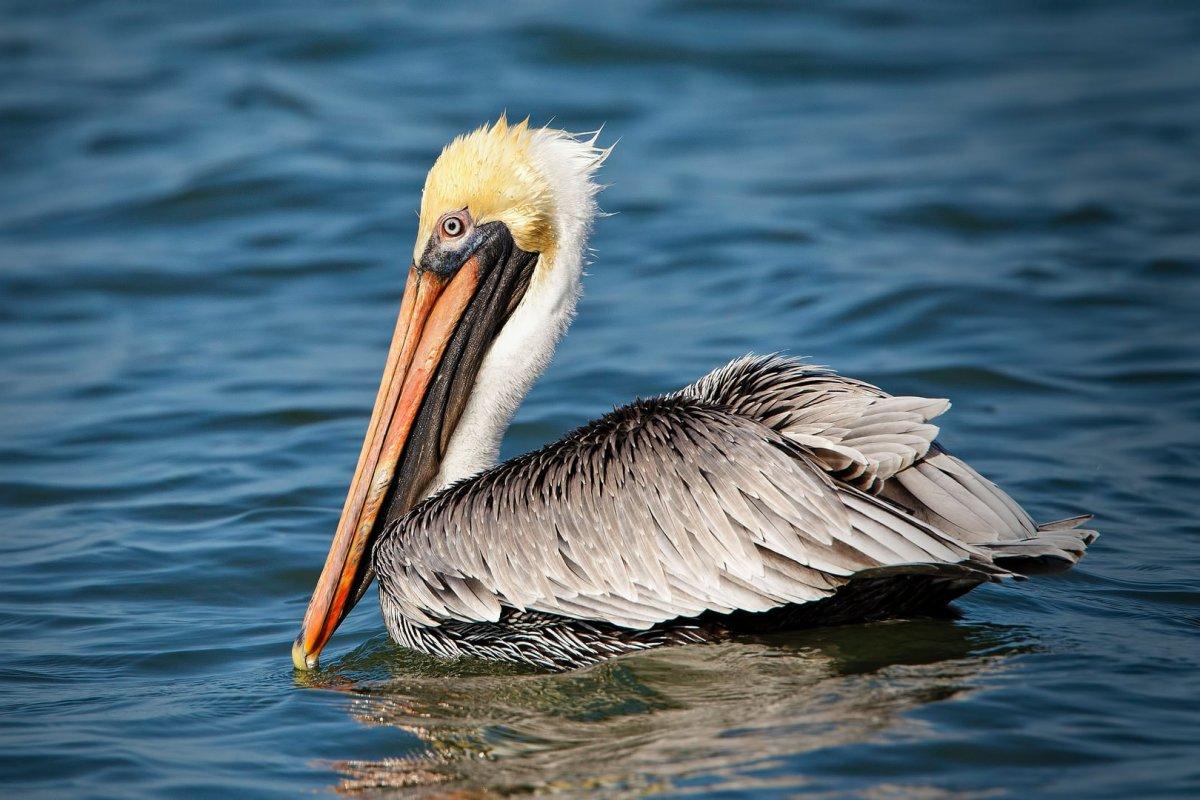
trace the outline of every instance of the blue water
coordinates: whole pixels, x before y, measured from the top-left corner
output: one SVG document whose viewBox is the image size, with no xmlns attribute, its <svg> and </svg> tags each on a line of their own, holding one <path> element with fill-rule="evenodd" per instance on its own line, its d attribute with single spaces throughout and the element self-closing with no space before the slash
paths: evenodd
<svg viewBox="0 0 1200 800">
<path fill-rule="evenodd" d="M 1200 524 L 1200 6 L 1186 2 L 839 3 L 623 2 L 585 5 L 254 2 L 120 3 L 0 0 L 0 783 L 9 797 L 292 797 L 319 794 L 481 798 L 514 794 L 913 798 L 1147 798 L 1200 796 Z M 388 643 L 371 594 L 334 639 L 320 673 L 294 675 L 287 653 L 326 549 L 366 425 L 410 252 L 421 180 L 443 142 L 504 110 L 620 142 L 604 171 L 604 209 L 577 323 L 504 442 L 506 457 L 536 446 L 634 396 L 673 388 L 742 352 L 788 350 L 900 392 L 953 398 L 942 439 L 1046 520 L 1092 510 L 1103 535 L 1077 571 L 1015 587 L 986 587 L 958 603 L 962 619 L 854 627 L 655 653 L 556 677 L 422 659 Z"/>
</svg>

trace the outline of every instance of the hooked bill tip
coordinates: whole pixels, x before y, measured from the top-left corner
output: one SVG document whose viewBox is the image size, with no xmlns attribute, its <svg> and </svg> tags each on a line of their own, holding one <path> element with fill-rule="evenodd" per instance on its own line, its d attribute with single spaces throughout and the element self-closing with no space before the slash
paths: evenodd
<svg viewBox="0 0 1200 800">
<path fill-rule="evenodd" d="M 303 642 L 303 635 L 301 634 L 293 643 L 291 653 L 293 665 L 298 670 L 304 671 L 315 669 L 319 666 L 319 654 L 314 654 L 310 655 L 306 654 Z"/>
</svg>

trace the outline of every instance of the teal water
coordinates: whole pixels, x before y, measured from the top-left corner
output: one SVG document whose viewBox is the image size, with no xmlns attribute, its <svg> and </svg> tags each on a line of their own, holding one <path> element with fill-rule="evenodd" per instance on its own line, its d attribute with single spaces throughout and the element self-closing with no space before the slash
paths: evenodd
<svg viewBox="0 0 1200 800">
<path fill-rule="evenodd" d="M 119 3 L 0 0 L 0 785 L 8 797 L 488 797 L 512 795 L 875 798 L 1176 798 L 1200 796 L 1200 524 L 1200 258 L 1200 7 L 1190 3 L 800 3 L 423 4 L 268 2 Z M 986 587 L 958 603 L 962 618 L 846 628 L 654 653 L 558 677 L 422 659 L 388 644 L 371 594 L 334 639 L 321 672 L 297 677 L 287 654 L 336 520 L 369 413 L 413 240 L 420 182 L 443 142 L 504 110 L 621 140 L 602 177 L 608 184 L 578 321 L 505 439 L 506 457 L 534 447 L 629 398 L 673 388 L 746 351 L 802 354 L 895 391 L 953 398 L 942 439 L 1046 520 L 1092 510 L 1103 536 L 1077 571 L 1015 587 Z"/>
</svg>

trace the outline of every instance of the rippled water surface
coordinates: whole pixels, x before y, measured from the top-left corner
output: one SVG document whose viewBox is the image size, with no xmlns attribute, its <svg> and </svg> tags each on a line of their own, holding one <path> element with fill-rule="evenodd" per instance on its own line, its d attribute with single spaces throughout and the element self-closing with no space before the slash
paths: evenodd
<svg viewBox="0 0 1200 800">
<path fill-rule="evenodd" d="M 663 3 L 422 5 L 284 2 L 94 3 L 0 0 L 0 781 L 12 797 L 291 797 L 325 793 L 471 797 L 517 794 L 870 797 L 1183 797 L 1200 795 L 1200 554 L 1200 361 L 1200 8 L 1191 3 Z M 789 350 L 902 392 L 954 398 L 942 438 L 1045 519 L 1092 510 L 1103 536 L 1077 571 L 1015 587 L 987 587 L 959 602 L 960 620 L 901 622 L 669 650 L 559 676 L 420 658 L 388 643 L 374 602 L 365 602 L 335 639 L 320 673 L 294 675 L 287 653 L 335 523 L 372 402 L 414 234 L 419 186 L 442 142 L 504 110 L 621 141 L 605 169 L 604 209 L 577 323 L 504 442 L 506 457 L 531 448 L 633 396 L 670 389 L 745 351 Z"/>
</svg>

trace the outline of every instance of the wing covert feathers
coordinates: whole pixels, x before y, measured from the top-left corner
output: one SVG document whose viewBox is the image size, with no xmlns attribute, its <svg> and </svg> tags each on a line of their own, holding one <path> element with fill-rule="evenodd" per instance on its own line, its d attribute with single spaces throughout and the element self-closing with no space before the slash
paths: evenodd
<svg viewBox="0 0 1200 800">
<path fill-rule="evenodd" d="M 732 412 L 749 417 L 787 436 L 808 450 L 817 462 L 838 479 L 868 491 L 877 492 L 889 478 L 925 456 L 939 430 L 928 422 L 949 409 L 949 400 L 914 397 L 894 397 L 869 384 L 837 375 L 833 371 L 778 356 L 758 357 L 747 356 L 730 363 L 677 393 L 729 408 Z"/>
<path fill-rule="evenodd" d="M 740 359 L 670 396 L 632 403 L 547 446 L 444 489 L 384 530 L 373 552 L 386 609 L 421 627 L 449 621 L 496 622 L 505 608 L 608 623 L 637 630 L 705 612 L 762 611 L 826 598 L 855 576 L 901 571 L 953 576 L 979 582 L 998 579 L 1034 562 L 1075 562 L 1095 534 L 1057 523 L 1038 529 L 1013 500 L 973 470 L 932 443 L 938 429 L 928 422 L 949 408 L 947 400 L 889 396 L 871 385 L 775 356 Z"/>
</svg>

